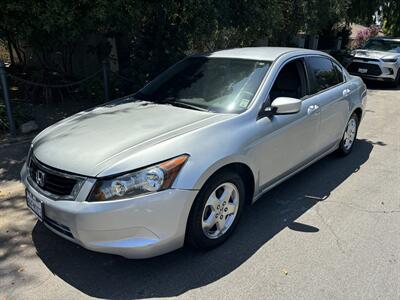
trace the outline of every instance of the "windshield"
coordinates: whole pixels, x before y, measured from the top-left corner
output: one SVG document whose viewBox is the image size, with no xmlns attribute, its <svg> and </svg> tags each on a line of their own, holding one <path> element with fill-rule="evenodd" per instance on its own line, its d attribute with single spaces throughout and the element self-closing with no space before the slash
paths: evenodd
<svg viewBox="0 0 400 300">
<path fill-rule="evenodd" d="M 165 103 L 193 109 L 212 111 L 216 112 L 239 113 L 247 109 L 250 104 L 270 65 L 271 62 L 226 58 L 190 57 L 178 63 L 168 70 L 159 76 L 135 95 L 137 99 L 161 103 Z"/>
<path fill-rule="evenodd" d="M 371 39 L 373 40 L 369 40 L 363 48 L 364 49 L 380 51 L 385 51 L 389 52 L 400 53 L 400 41 L 391 40 Z"/>
</svg>

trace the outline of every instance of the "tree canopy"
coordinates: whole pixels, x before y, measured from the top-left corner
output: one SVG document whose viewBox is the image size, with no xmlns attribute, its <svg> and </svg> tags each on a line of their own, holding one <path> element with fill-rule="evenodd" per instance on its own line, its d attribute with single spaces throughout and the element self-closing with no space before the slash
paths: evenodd
<svg viewBox="0 0 400 300">
<path fill-rule="evenodd" d="M 135 67 L 141 82 L 158 70 L 166 67 L 186 54 L 195 51 L 208 51 L 220 48 L 250 46 L 255 44 L 259 39 L 267 38 L 270 45 L 290 45 L 292 37 L 300 31 L 311 34 L 319 34 L 337 22 L 357 21 L 366 24 L 374 23 L 373 14 L 378 11 L 384 29 L 391 34 L 399 34 L 399 24 L 400 4 L 398 0 L 379 1 L 351 0 L 227 0 L 223 1 L 207 0 L 169 0 L 151 1 L 129 0 L 67 0 L 2 0 L 2 16 L 0 20 L 0 39 L 9 50 L 15 63 L 25 64 L 24 48 L 29 47 L 43 68 L 68 73 L 72 72 L 72 61 L 78 44 L 89 36 L 94 34 L 103 37 L 95 49 L 90 49 L 98 54 L 99 60 L 108 54 L 107 38 L 111 37 L 115 38 L 119 57 L 132 61 L 127 63 L 125 67 Z M 54 57 L 59 57 L 56 64 Z M 120 63 L 124 70 L 124 62 Z"/>
</svg>

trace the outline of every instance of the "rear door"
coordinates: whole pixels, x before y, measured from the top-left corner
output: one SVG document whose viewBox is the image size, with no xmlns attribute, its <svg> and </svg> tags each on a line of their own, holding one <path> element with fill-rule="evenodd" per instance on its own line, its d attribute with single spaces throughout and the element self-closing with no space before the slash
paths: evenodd
<svg viewBox="0 0 400 300">
<path fill-rule="evenodd" d="M 318 153 L 323 153 L 336 145 L 341 140 L 349 109 L 349 105 L 348 98 L 351 92 L 350 87 L 346 82 L 342 72 L 341 67 L 329 58 L 320 56 L 310 56 L 305 59 L 306 63 L 310 89 L 309 94 L 318 96 L 318 104 L 321 115 L 319 133 L 317 139 L 317 147 Z"/>
</svg>

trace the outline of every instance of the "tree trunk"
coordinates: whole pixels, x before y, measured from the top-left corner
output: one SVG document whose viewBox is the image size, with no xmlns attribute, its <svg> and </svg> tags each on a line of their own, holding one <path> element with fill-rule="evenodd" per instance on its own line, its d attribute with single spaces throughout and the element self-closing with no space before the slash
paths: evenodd
<svg viewBox="0 0 400 300">
<path fill-rule="evenodd" d="M 126 77 L 131 77 L 131 68 L 130 55 L 131 49 L 130 44 L 130 40 L 128 35 L 124 33 L 119 34 L 115 35 L 115 41 L 119 70 L 120 75 Z M 132 83 L 124 81 L 121 85 L 124 93 L 128 93 L 132 92 Z"/>
</svg>

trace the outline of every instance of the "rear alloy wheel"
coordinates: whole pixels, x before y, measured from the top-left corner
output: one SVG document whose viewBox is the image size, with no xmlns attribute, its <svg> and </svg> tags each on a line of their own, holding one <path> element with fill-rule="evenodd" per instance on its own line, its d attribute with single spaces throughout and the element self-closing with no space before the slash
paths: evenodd
<svg viewBox="0 0 400 300">
<path fill-rule="evenodd" d="M 197 248 L 201 248 L 206 249 L 215 247 L 224 242 L 229 237 L 237 223 L 243 207 L 245 195 L 244 186 L 243 182 L 240 176 L 230 171 L 225 171 L 214 176 L 208 181 L 200 191 L 193 205 L 188 222 L 187 235 L 187 241 Z"/>
<path fill-rule="evenodd" d="M 341 155 L 347 155 L 352 151 L 357 135 L 358 128 L 359 122 L 357 115 L 353 113 L 348 122 L 342 139 L 339 146 L 338 153 Z"/>
</svg>

